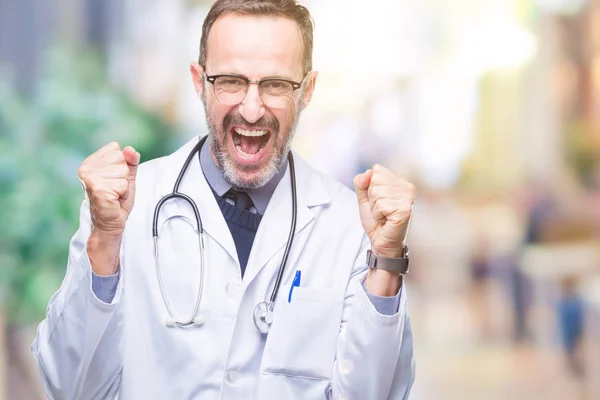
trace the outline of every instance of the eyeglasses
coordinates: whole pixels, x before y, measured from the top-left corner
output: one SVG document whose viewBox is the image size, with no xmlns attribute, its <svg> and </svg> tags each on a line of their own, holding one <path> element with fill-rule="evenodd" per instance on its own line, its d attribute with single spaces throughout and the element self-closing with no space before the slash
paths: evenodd
<svg viewBox="0 0 600 400">
<path fill-rule="evenodd" d="M 277 78 L 269 78 L 256 81 L 240 75 L 206 75 L 206 80 L 213 85 L 213 89 L 215 96 L 220 103 L 228 105 L 233 105 L 241 103 L 244 99 L 247 93 L 250 84 L 258 84 L 259 95 L 264 105 L 270 108 L 285 108 L 290 102 L 293 97 L 294 92 L 302 86 L 302 81 L 298 82 Z"/>
</svg>

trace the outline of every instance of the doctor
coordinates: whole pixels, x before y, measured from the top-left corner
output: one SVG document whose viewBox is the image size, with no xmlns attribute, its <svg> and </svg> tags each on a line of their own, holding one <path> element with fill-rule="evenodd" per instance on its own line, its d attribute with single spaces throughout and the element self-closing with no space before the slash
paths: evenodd
<svg viewBox="0 0 600 400">
<path fill-rule="evenodd" d="M 195 138 L 171 155 L 139 165 L 140 153 L 112 142 L 85 159 L 78 172 L 87 194 L 81 208 L 80 225 L 71 242 L 67 270 L 62 286 L 49 302 L 46 319 L 40 324 L 32 349 L 46 393 L 50 399 L 265 399 L 354 399 L 358 400 L 407 399 L 414 377 L 413 345 L 403 276 L 409 264 L 405 240 L 415 194 L 414 187 L 379 164 L 354 178 L 356 194 L 310 167 L 295 154 L 288 155 L 298 117 L 313 96 L 317 75 L 311 68 L 313 27 L 308 10 L 292 0 L 217 0 L 203 24 L 199 61 L 190 65 L 191 78 L 206 113 L 209 132 L 207 139 Z M 170 198 L 178 181 L 177 196 Z"/>
</svg>

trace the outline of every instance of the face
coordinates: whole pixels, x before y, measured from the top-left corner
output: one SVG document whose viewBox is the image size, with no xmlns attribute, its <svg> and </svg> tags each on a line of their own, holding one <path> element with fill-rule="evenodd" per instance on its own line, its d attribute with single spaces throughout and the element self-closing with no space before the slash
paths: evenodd
<svg viewBox="0 0 600 400">
<path fill-rule="evenodd" d="M 250 189 L 262 186 L 269 181 L 286 161 L 294 132 L 300 113 L 310 100 L 316 79 L 316 73 L 312 72 L 304 79 L 302 87 L 294 91 L 294 95 L 287 106 L 276 108 L 268 107 L 262 102 L 257 84 L 249 84 L 247 93 L 241 103 L 234 105 L 223 104 L 217 100 L 212 84 L 204 80 L 204 71 L 207 76 L 225 74 L 242 75 L 253 81 L 269 78 L 278 78 L 300 82 L 304 76 L 302 65 L 303 47 L 302 37 L 297 23 L 287 18 L 268 16 L 245 16 L 231 14 L 220 17 L 214 24 L 207 40 L 206 72 L 196 62 L 190 66 L 195 87 L 204 105 L 211 143 L 211 151 L 216 163 L 232 186 L 239 189 Z"/>
</svg>

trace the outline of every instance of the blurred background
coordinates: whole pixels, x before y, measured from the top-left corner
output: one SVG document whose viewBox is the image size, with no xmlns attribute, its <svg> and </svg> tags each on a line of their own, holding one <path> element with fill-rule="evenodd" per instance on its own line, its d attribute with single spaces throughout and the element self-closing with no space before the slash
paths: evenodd
<svg viewBox="0 0 600 400">
<path fill-rule="evenodd" d="M 314 67 L 321 72 L 313 101 L 301 118 L 294 146 L 310 163 L 350 186 L 353 175 L 378 161 L 417 184 L 419 194 L 410 231 L 412 266 L 408 280 L 409 304 L 414 329 L 417 376 L 410 399 L 599 399 L 600 393 L 600 0 L 305 0 L 316 21 Z M 167 154 L 197 134 L 206 134 L 202 107 L 193 90 L 188 70 L 190 61 L 196 59 L 202 22 L 211 0 L 0 0 L 0 400 L 44 399 L 29 347 L 48 301 L 64 276 L 69 241 L 77 227 L 81 192 L 76 171 L 82 160 L 111 139 L 136 146 L 144 160 Z"/>
</svg>

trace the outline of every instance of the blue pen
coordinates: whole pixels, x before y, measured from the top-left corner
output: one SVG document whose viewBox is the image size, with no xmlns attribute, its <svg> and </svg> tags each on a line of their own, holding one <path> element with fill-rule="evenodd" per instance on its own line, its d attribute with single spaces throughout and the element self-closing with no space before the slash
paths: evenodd
<svg viewBox="0 0 600 400">
<path fill-rule="evenodd" d="M 296 287 L 300 286 L 301 276 L 301 271 L 297 269 L 294 279 L 290 288 L 288 299 L 288 303 L 292 302 L 291 301 L 292 294 L 294 287 Z"/>
</svg>

